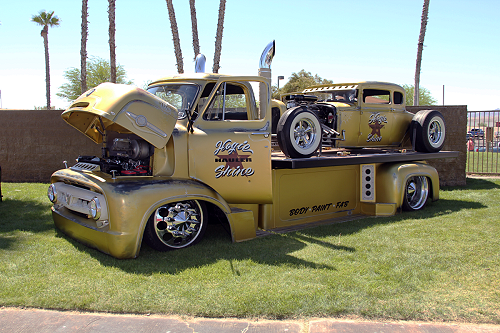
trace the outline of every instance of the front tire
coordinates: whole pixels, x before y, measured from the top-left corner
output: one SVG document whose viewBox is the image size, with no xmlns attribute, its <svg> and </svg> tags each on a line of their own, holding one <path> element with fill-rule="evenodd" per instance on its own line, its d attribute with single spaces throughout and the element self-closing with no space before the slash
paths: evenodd
<svg viewBox="0 0 500 333">
<path fill-rule="evenodd" d="M 145 241 L 154 249 L 160 251 L 165 251 L 183 248 L 196 244 L 202 239 L 207 227 L 207 217 L 206 208 L 204 203 L 196 200 L 183 201 L 170 203 L 161 206 L 150 216 L 144 234 Z"/>
<path fill-rule="evenodd" d="M 288 158 L 306 158 L 312 156 L 318 150 L 322 140 L 322 132 L 321 125 L 315 114 L 310 111 L 304 106 L 300 106 L 289 110 L 279 119 L 277 130 L 277 136 L 279 147 Z"/>
<path fill-rule="evenodd" d="M 403 202 L 402 206 L 403 210 L 410 211 L 414 211 L 422 209 L 425 205 L 427 201 L 429 193 L 429 185 L 427 177 L 423 176 L 413 176 L 408 179 L 405 185 L 404 192 Z"/>
<path fill-rule="evenodd" d="M 445 123 L 444 118 L 440 112 L 433 110 L 418 111 L 413 118 L 411 126 L 411 132 L 410 134 L 413 141 L 415 130 L 415 149 L 416 151 L 432 153 L 433 152 L 439 152 L 443 147 L 445 139 Z"/>
</svg>

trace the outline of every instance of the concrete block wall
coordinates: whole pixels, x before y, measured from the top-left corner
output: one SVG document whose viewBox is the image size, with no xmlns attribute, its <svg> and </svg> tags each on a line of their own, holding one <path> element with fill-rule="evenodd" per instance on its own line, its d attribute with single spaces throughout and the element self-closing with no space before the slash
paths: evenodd
<svg viewBox="0 0 500 333">
<path fill-rule="evenodd" d="M 446 140 L 443 150 L 448 151 L 459 151 L 459 158 L 447 159 L 429 160 L 429 164 L 435 167 L 438 171 L 441 186 L 462 186 L 466 185 L 466 175 L 465 171 L 467 154 L 466 147 L 467 119 L 467 105 L 459 105 L 457 106 L 407 106 L 407 110 L 413 113 L 423 110 L 436 110 L 442 113 L 445 119 L 446 129 Z"/>
<path fill-rule="evenodd" d="M 101 156 L 101 146 L 94 143 L 84 135 L 64 122 L 61 117 L 62 111 L 46 110 L 0 110 L 0 154 L 1 182 L 39 182 L 48 183 L 53 172 L 63 167 L 63 160 L 68 161 L 68 165 L 73 165 L 78 155 L 92 155 Z M 441 185 L 456 186 L 465 184 L 466 143 L 465 138 L 467 118 L 467 106 L 423 106 L 421 107 L 407 107 L 410 112 L 431 108 L 439 111 L 444 115 L 446 124 L 446 141 L 444 150 L 451 150 L 460 151 L 458 159 L 431 160 L 429 163 L 439 171 Z"/>
<path fill-rule="evenodd" d="M 68 165 L 73 165 L 78 155 L 95 155 L 100 156 L 100 146 L 94 143 L 84 135 L 64 122 L 61 117 L 62 110 L 0 110 L 0 165 L 2 169 L 1 182 L 39 182 L 48 183 L 53 172 L 64 167 L 63 160 L 68 161 Z"/>
</svg>

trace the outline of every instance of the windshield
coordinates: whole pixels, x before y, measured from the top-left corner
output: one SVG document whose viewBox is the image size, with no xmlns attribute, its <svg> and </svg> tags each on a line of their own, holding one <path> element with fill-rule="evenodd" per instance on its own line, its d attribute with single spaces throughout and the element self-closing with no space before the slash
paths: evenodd
<svg viewBox="0 0 500 333">
<path fill-rule="evenodd" d="M 182 119 L 186 117 L 187 113 L 185 111 L 191 108 L 197 96 L 200 87 L 195 84 L 163 84 L 150 87 L 147 91 L 151 93 L 172 105 L 178 110 L 178 119 Z"/>
<path fill-rule="evenodd" d="M 318 97 L 318 102 L 332 102 L 353 103 L 357 102 L 358 93 L 356 89 L 349 89 L 347 90 L 339 90 L 324 92 L 309 92 L 309 94 L 313 94 Z"/>
</svg>

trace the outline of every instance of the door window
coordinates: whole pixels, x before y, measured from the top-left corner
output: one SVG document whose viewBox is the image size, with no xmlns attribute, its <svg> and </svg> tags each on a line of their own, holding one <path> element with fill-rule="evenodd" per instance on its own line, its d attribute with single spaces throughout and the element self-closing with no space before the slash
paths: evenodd
<svg viewBox="0 0 500 333">
<path fill-rule="evenodd" d="M 364 89 L 363 92 L 363 102 L 369 104 L 390 104 L 390 91 L 386 90 L 372 89 Z"/>
<path fill-rule="evenodd" d="M 248 120 L 249 118 L 247 108 L 248 103 L 244 88 L 241 86 L 235 84 L 224 82 L 219 87 L 209 106 L 204 114 L 203 119 L 213 121 L 236 120 Z"/>
</svg>

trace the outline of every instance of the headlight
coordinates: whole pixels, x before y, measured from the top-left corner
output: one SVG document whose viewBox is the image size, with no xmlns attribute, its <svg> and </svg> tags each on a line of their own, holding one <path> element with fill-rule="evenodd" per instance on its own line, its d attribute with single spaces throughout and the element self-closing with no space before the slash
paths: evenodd
<svg viewBox="0 0 500 333">
<path fill-rule="evenodd" d="M 51 202 L 54 203 L 57 201 L 57 194 L 56 189 L 54 184 L 51 184 L 48 189 L 47 194 L 48 197 Z"/>
<path fill-rule="evenodd" d="M 89 214 L 94 220 L 98 220 L 100 218 L 101 214 L 101 206 L 97 196 L 90 201 L 88 208 L 89 206 Z"/>
</svg>

